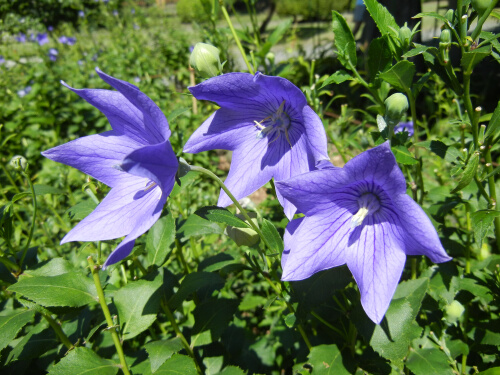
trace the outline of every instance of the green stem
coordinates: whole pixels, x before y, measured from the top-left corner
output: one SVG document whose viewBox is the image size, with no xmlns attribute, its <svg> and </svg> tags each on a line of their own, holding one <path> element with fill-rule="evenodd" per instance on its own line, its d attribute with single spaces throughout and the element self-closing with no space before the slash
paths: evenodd
<svg viewBox="0 0 500 375">
<path fill-rule="evenodd" d="M 175 241 L 177 251 L 177 255 L 186 275 L 191 273 L 191 271 L 189 266 L 185 259 L 184 254 L 183 256 L 182 246 L 179 240 L 177 238 Z"/>
<path fill-rule="evenodd" d="M 467 232 L 466 249 L 466 262 L 464 274 L 469 274 L 470 272 L 470 263 L 471 249 L 472 226 L 471 221 L 470 208 L 468 203 L 465 203 L 466 217 Z"/>
<path fill-rule="evenodd" d="M 344 163 L 347 163 L 348 160 L 344 153 L 339 144 L 336 140 L 334 136 L 333 131 L 329 131 L 328 134 L 332 143 L 333 143 L 342 159 Z"/>
<path fill-rule="evenodd" d="M 58 337 L 68 350 L 72 349 L 74 346 L 66 335 L 62 330 L 61 326 L 50 316 L 45 314 L 42 314 L 52 328 L 55 332 Z"/>
<path fill-rule="evenodd" d="M 479 35 L 482 29 L 482 27 L 484 23 L 489 16 L 491 12 L 494 8 L 495 7 L 498 0 L 492 0 L 494 1 L 490 1 L 490 3 L 488 7 L 481 17 L 479 18 L 475 29 L 471 37 L 474 42 Z"/>
<path fill-rule="evenodd" d="M 166 315 L 170 322 L 178 338 L 180 338 L 183 345 L 188 354 L 193 360 L 195 364 L 198 374 L 203 374 L 203 373 L 199 365 L 196 357 L 191 347 L 183 334 L 179 328 L 175 319 L 169 307 L 168 308 L 168 303 L 163 300 L 161 302 L 161 306 Z"/>
<path fill-rule="evenodd" d="M 341 336 L 345 339 L 345 336 L 344 332 L 343 332 L 332 325 L 326 321 L 314 311 L 312 311 L 311 314 L 313 316 L 326 326 Z"/>
<path fill-rule="evenodd" d="M 379 105 L 380 105 L 383 109 L 385 105 L 384 103 L 380 98 L 378 92 L 372 89 L 368 83 L 363 79 L 357 70 L 355 66 L 354 67 L 350 61 L 348 62 L 349 66 L 349 69 L 353 72 L 360 83 L 372 94 Z"/>
<path fill-rule="evenodd" d="M 0 163 L 0 167 L 3 171 L 4 173 L 7 177 L 10 183 L 14 188 L 16 192 L 16 193 L 20 193 L 21 191 L 15 182 L 7 168 L 5 167 L 3 163 Z"/>
<path fill-rule="evenodd" d="M 97 292 L 99 301 L 103 312 L 115 346 L 117 352 L 120 360 L 122 372 L 126 375 L 130 375 L 130 373 L 125 358 L 122 346 L 117 332 L 115 328 L 113 328 L 114 324 L 108 306 L 107 306 L 104 294 L 98 273 L 101 266 L 96 266 L 91 256 L 90 255 L 87 259 L 90 267 Z"/>
<path fill-rule="evenodd" d="M 417 278 L 417 259 L 415 258 L 411 258 L 411 279 L 414 280 Z"/>
<path fill-rule="evenodd" d="M 415 98 L 411 90 L 407 89 L 406 91 L 409 101 L 411 113 L 412 118 L 414 127 L 414 137 L 413 139 L 415 145 L 419 142 L 419 136 L 417 118 Z M 424 180 L 422 176 L 422 170 L 421 159 L 416 166 L 416 176 L 415 181 L 420 191 L 420 197 L 418 202 L 421 206 L 423 203 L 425 189 L 424 184 Z M 417 146 L 414 149 L 415 158 L 419 160 L 419 151 Z"/>
<path fill-rule="evenodd" d="M 254 72 L 254 71 L 250 64 L 248 60 L 245 52 L 237 35 L 226 9 L 222 0 L 219 0 L 220 7 L 222 11 L 223 15 L 227 22 L 237 45 L 244 60 L 249 71 L 253 76 Z"/>
<path fill-rule="evenodd" d="M 473 107 L 471 98 L 470 93 L 470 85 L 471 73 L 465 72 L 463 73 L 464 89 L 464 96 L 463 98 L 465 106 L 467 110 L 467 114 L 470 120 L 474 146 L 474 151 L 479 150 L 478 131 L 478 116 L 475 116 L 475 112 Z"/>
<path fill-rule="evenodd" d="M 33 204 L 33 214 L 32 221 L 31 225 L 27 242 L 24 249 L 23 250 L 22 256 L 20 260 L 19 266 L 21 269 L 32 239 L 35 227 L 35 223 L 37 212 L 37 205 L 36 196 L 32 182 L 30 177 L 26 172 L 22 172 L 22 173 L 26 178 L 28 182 L 32 196 Z"/>
</svg>

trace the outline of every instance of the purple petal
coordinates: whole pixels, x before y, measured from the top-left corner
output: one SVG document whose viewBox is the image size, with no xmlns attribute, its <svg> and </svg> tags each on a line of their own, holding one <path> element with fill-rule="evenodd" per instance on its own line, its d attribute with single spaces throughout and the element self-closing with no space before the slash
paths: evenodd
<svg viewBox="0 0 500 375">
<path fill-rule="evenodd" d="M 305 132 L 313 157 L 316 161 L 323 160 L 329 160 L 327 149 L 327 142 L 326 133 L 322 122 L 318 115 L 308 106 L 306 105 L 302 112 L 303 120 L 303 124 L 305 128 Z"/>
<path fill-rule="evenodd" d="M 215 149 L 234 150 L 242 141 L 248 137 L 253 137 L 257 141 L 256 137 L 258 132 L 248 113 L 243 113 L 236 111 L 222 108 L 213 113 L 191 136 L 184 147 L 183 152 L 196 153 Z"/>
<path fill-rule="evenodd" d="M 393 225 L 386 221 L 378 222 L 374 216 L 368 215 L 362 225 L 356 228 L 350 236 L 349 246 L 346 250 L 347 264 L 353 275 L 361 293 L 361 303 L 369 318 L 377 324 L 383 319 L 399 281 L 405 264 L 406 256 L 401 246 L 397 236 L 393 231 Z"/>
<path fill-rule="evenodd" d="M 318 215 L 311 217 L 306 217 L 298 228 L 291 237 L 286 236 L 285 249 L 290 249 L 290 253 L 286 259 L 286 263 L 283 268 L 282 280 L 288 281 L 297 280 L 302 280 L 317 272 L 344 264 L 348 259 L 347 249 L 351 231 L 351 220 L 352 214 L 343 208 L 338 208 L 334 211 L 330 211 L 330 216 L 323 217 Z"/>
<path fill-rule="evenodd" d="M 397 209 L 395 210 L 400 221 L 400 233 L 404 240 L 405 251 L 407 255 L 425 255 L 431 259 L 434 263 L 439 263 L 448 261 L 452 259 L 447 254 L 440 242 L 438 235 L 432 223 L 420 206 L 405 194 L 394 198 L 394 205 Z"/>
<path fill-rule="evenodd" d="M 132 251 L 135 244 L 135 239 L 139 236 L 135 236 L 128 235 L 124 239 L 112 252 L 108 257 L 102 267 L 104 271 L 107 267 L 120 261 L 127 257 Z"/>
<path fill-rule="evenodd" d="M 346 163 L 344 168 L 352 180 L 372 182 L 378 185 L 390 196 L 406 193 L 406 182 L 403 174 L 397 164 L 388 142 L 386 142 L 376 147 L 363 152 Z"/>
<path fill-rule="evenodd" d="M 282 254 L 281 261 L 282 269 L 284 269 L 289 255 L 293 236 L 295 232 L 304 219 L 304 217 L 303 217 L 290 221 L 286 227 L 284 235 L 284 240 L 285 246 L 284 250 Z M 289 245 L 288 247 L 286 246 Z"/>
<path fill-rule="evenodd" d="M 138 149 L 127 155 L 121 164 L 121 168 L 125 171 L 133 175 L 146 178 L 158 184 L 161 188 L 164 194 L 168 195 L 173 187 L 178 166 L 178 161 L 169 142 L 166 141 L 155 145 L 147 146 Z"/>
<path fill-rule="evenodd" d="M 216 102 L 219 106 L 235 110 L 240 110 L 269 111 L 268 115 L 276 111 L 284 99 L 290 113 L 288 113 L 291 118 L 294 113 L 294 117 L 301 116 L 302 109 L 306 104 L 306 100 L 304 94 L 294 85 L 289 81 L 283 78 L 267 76 L 258 73 L 254 76 L 248 73 L 230 73 L 211 78 L 193 87 L 189 87 L 190 92 L 199 100 L 208 100 Z M 262 120 L 265 116 L 260 119 L 249 119 L 258 121 Z"/>
<path fill-rule="evenodd" d="M 129 180 L 113 188 L 93 212 L 84 219 L 63 238 L 61 244 L 73 241 L 95 241 L 115 239 L 129 234 L 133 231 L 138 231 L 144 233 L 158 218 L 161 212 L 167 196 L 163 195 L 159 187 L 146 190 L 148 180 L 127 174 Z"/>
<path fill-rule="evenodd" d="M 109 131 L 103 133 L 79 138 L 67 143 L 42 152 L 42 155 L 54 161 L 62 163 L 76 168 L 102 182 L 109 186 L 114 187 L 122 181 L 127 178 L 125 173 L 114 168 L 114 166 L 120 163 L 125 156 L 141 145 L 135 141 L 114 131 Z"/>
<path fill-rule="evenodd" d="M 171 133 L 166 117 L 160 109 L 148 96 L 143 93 L 135 86 L 125 81 L 120 80 L 103 73 L 100 69 L 96 68 L 96 71 L 101 78 L 102 79 L 117 90 L 131 103 L 141 112 L 141 119 L 150 138 L 156 141 L 151 143 L 159 143 L 169 138 Z"/>
</svg>

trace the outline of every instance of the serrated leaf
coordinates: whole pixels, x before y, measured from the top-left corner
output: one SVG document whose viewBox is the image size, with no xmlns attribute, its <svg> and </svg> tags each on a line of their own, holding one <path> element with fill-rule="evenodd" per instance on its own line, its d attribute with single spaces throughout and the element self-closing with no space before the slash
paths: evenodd
<svg viewBox="0 0 500 375">
<path fill-rule="evenodd" d="M 294 313 L 290 313 L 286 315 L 284 320 L 287 327 L 292 329 L 295 324 L 296 320 L 296 316 Z"/>
<path fill-rule="evenodd" d="M 485 135 L 485 139 L 489 139 L 491 137 L 496 138 L 498 135 L 498 131 L 500 127 L 500 100 L 491 118 L 487 127 Z"/>
<path fill-rule="evenodd" d="M 440 14 L 435 12 L 424 12 L 418 14 L 411 18 L 417 18 L 430 17 L 435 18 L 441 21 L 447 25 L 451 26 L 447 18 Z"/>
<path fill-rule="evenodd" d="M 412 348 L 405 364 L 415 375 L 453 375 L 453 372 L 449 364 L 445 353 L 436 348 Z"/>
<path fill-rule="evenodd" d="M 121 328 L 123 332 L 123 339 L 126 340 L 134 337 L 146 330 L 156 319 L 156 314 L 158 313 L 160 305 L 160 295 L 159 290 L 162 284 L 162 278 L 159 274 L 153 281 L 141 280 L 129 283 L 117 291 L 114 296 L 114 303 L 117 309 Z"/>
<path fill-rule="evenodd" d="M 419 142 L 414 145 L 425 148 L 438 156 L 443 159 L 449 162 L 455 162 L 457 158 L 461 157 L 461 153 L 456 147 L 447 145 L 442 142 L 438 140 L 434 140 L 430 141 Z"/>
<path fill-rule="evenodd" d="M 397 39 L 400 29 L 394 18 L 390 12 L 381 4 L 376 0 L 364 0 L 366 7 L 372 18 L 375 22 L 382 36 L 388 35 L 392 38 L 388 39 L 390 48 L 393 54 L 397 55 L 399 52 L 394 44 L 391 39 Z"/>
<path fill-rule="evenodd" d="M 479 163 L 479 156 L 478 154 L 474 154 L 469 160 L 463 173 L 457 185 L 451 192 L 453 194 L 457 192 L 458 192 L 464 188 L 470 183 L 471 183 L 476 173 Z"/>
<path fill-rule="evenodd" d="M 94 284 L 89 278 L 78 272 L 74 272 L 53 276 L 22 277 L 17 283 L 10 286 L 8 290 L 19 294 L 43 306 L 59 306 L 80 307 L 97 301 L 97 292 Z"/>
<path fill-rule="evenodd" d="M 402 57 L 407 58 L 416 56 L 425 52 L 426 52 L 429 47 L 424 45 L 418 44 L 415 43 L 415 48 L 413 48 L 404 54 Z"/>
<path fill-rule="evenodd" d="M 330 345 L 321 345 L 313 347 L 308 356 L 308 361 L 313 367 L 313 374 L 318 375 L 350 375 L 352 371 L 348 371 L 344 365 L 344 362 L 340 351 L 336 345 L 332 344 Z"/>
<path fill-rule="evenodd" d="M 0 351 L 6 347 L 16 336 L 19 331 L 29 322 L 33 319 L 34 315 L 34 311 L 29 310 L 19 309 L 8 315 L 0 316 Z"/>
<path fill-rule="evenodd" d="M 193 328 L 193 333 L 196 334 L 209 330 L 211 335 L 212 343 L 218 340 L 233 318 L 233 316 L 238 310 L 239 301 L 235 299 L 226 299 L 222 298 L 216 299 L 212 298 L 199 304 L 193 312 L 195 322 Z M 196 343 L 192 341 L 191 345 L 196 345 Z"/>
<path fill-rule="evenodd" d="M 345 81 L 353 79 L 353 77 L 348 73 L 344 70 L 338 70 L 324 81 L 320 89 L 332 83 L 339 84 L 345 82 Z"/>
<path fill-rule="evenodd" d="M 192 358 L 181 354 L 174 354 L 171 358 L 166 361 L 155 373 L 155 375 L 197 375 L 198 373 Z"/>
<path fill-rule="evenodd" d="M 356 48 L 356 43 L 353 36 L 352 32 L 343 16 L 339 13 L 335 11 L 332 11 L 332 27 L 334 35 L 334 42 L 337 49 L 338 54 L 338 58 L 345 67 L 351 65 L 355 67 L 357 63 Z"/>
<path fill-rule="evenodd" d="M 491 46 L 483 46 L 485 47 L 478 48 L 474 50 L 469 52 L 465 52 L 462 57 L 461 62 L 462 69 L 464 70 L 464 74 L 471 74 L 475 66 L 486 57 L 491 54 Z"/>
<path fill-rule="evenodd" d="M 237 217 L 228 210 L 224 208 L 215 206 L 209 206 L 196 210 L 195 214 L 206 220 L 219 223 L 223 223 L 234 227 L 243 228 L 248 228 L 249 226 L 242 220 Z"/>
<path fill-rule="evenodd" d="M 397 146 L 394 146 L 390 148 L 395 156 L 397 162 L 406 165 L 413 165 L 418 164 L 418 160 L 415 159 L 410 152 L 405 146 L 401 145 Z"/>
<path fill-rule="evenodd" d="M 218 224 L 204 219 L 197 215 L 194 214 L 189 216 L 182 226 L 178 230 L 179 235 L 185 239 L 187 239 L 193 236 L 198 236 L 210 234 L 221 234 L 224 232 Z"/>
<path fill-rule="evenodd" d="M 14 360 L 24 361 L 39 357 L 46 352 L 57 347 L 60 343 L 57 339 L 54 332 L 51 328 L 46 328 L 45 323 L 39 323 L 34 327 L 24 336 L 20 340 L 16 342 L 12 351 L 8 353 L 6 364 Z"/>
<path fill-rule="evenodd" d="M 33 269 L 26 270 L 23 275 L 35 277 L 36 276 L 55 276 L 72 272 L 77 272 L 74 266 L 68 261 L 62 258 L 54 258 L 49 261 L 44 263 L 39 264 Z"/>
<path fill-rule="evenodd" d="M 282 253 L 284 249 L 284 244 L 282 239 L 274 225 L 267 219 L 263 219 L 261 230 L 263 235 L 270 247 L 271 253 Z"/>
<path fill-rule="evenodd" d="M 416 69 L 414 64 L 407 60 L 400 61 L 387 71 L 380 74 L 379 77 L 390 84 L 398 90 L 404 92 L 410 89 L 412 85 Z"/>
<path fill-rule="evenodd" d="M 368 74 L 371 81 L 381 72 L 386 71 L 391 66 L 392 62 L 392 55 L 387 42 L 387 37 L 382 37 L 373 40 L 370 44 L 368 52 Z"/>
<path fill-rule="evenodd" d="M 219 275 L 215 273 L 207 272 L 194 272 L 187 275 L 183 280 L 177 292 L 171 298 L 168 303 L 171 309 L 174 310 L 189 296 L 193 293 L 203 288 L 210 287 L 214 289 L 219 289 L 223 287 L 226 281 Z"/>
<path fill-rule="evenodd" d="M 147 257 L 149 264 L 160 266 L 164 263 L 167 256 L 170 252 L 170 245 L 175 241 L 176 228 L 175 221 L 170 211 L 169 211 L 167 215 L 159 219 L 150 229 L 146 238 L 146 245 Z"/>
<path fill-rule="evenodd" d="M 268 41 L 272 46 L 279 42 L 283 37 L 291 25 L 293 20 L 289 19 L 278 24 L 278 25 L 272 32 L 267 39 L 267 43 Z"/>
<path fill-rule="evenodd" d="M 496 217 L 500 216 L 500 211 L 492 210 L 480 210 L 471 214 L 472 225 L 474 232 L 474 236 L 477 243 L 480 245 L 488 230 L 488 229 L 493 222 Z"/>
<path fill-rule="evenodd" d="M 49 375 L 115 375 L 119 369 L 119 364 L 112 361 L 101 358 L 91 349 L 83 347 L 77 347 L 72 350 L 55 365 L 49 370 Z"/>
<path fill-rule="evenodd" d="M 145 348 L 149 356 L 150 361 L 151 365 L 151 372 L 155 373 L 158 368 L 167 360 L 172 357 L 172 355 L 178 352 L 183 349 L 183 345 L 181 339 L 178 337 L 171 338 L 173 339 L 150 342 L 145 345 Z"/>
</svg>

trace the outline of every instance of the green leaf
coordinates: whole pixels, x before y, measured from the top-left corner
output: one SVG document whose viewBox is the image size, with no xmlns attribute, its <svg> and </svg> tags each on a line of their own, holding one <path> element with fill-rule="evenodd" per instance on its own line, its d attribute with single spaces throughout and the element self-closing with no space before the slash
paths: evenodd
<svg viewBox="0 0 500 375">
<path fill-rule="evenodd" d="M 167 360 L 172 357 L 172 355 L 178 352 L 183 349 L 183 345 L 181 339 L 178 337 L 174 337 L 174 338 L 167 340 L 156 341 L 147 343 L 145 346 L 146 351 L 148 352 L 151 365 L 151 370 L 153 373 Z"/>
<path fill-rule="evenodd" d="M 417 18 L 430 17 L 435 18 L 443 22 L 443 23 L 452 27 L 447 18 L 435 12 L 424 12 L 418 14 L 411 18 Z"/>
<path fill-rule="evenodd" d="M 451 192 L 452 194 L 458 192 L 467 186 L 473 179 L 476 173 L 479 163 L 479 155 L 475 153 L 470 159 L 466 166 L 466 167 L 462 175 L 460 180 L 457 185 Z"/>
<path fill-rule="evenodd" d="M 295 324 L 296 320 L 296 316 L 294 313 L 290 313 L 286 315 L 284 320 L 287 327 L 292 329 Z"/>
<path fill-rule="evenodd" d="M 355 309 L 353 319 L 360 333 L 381 356 L 390 360 L 397 366 L 402 368 L 404 357 L 408 354 L 408 349 L 412 340 L 420 336 L 422 329 L 415 321 L 417 315 L 429 284 L 427 277 L 400 283 L 395 293 L 388 310 L 385 315 L 384 319 L 380 325 L 376 325 L 367 318 L 364 312 L 361 312 L 361 307 Z"/>
<path fill-rule="evenodd" d="M 113 375 L 117 373 L 119 369 L 119 364 L 112 361 L 101 358 L 91 349 L 83 347 L 77 347 L 73 349 L 54 366 L 49 370 L 49 375 Z"/>
<path fill-rule="evenodd" d="M 19 294 L 43 306 L 59 306 L 80 307 L 97 301 L 97 294 L 94 283 L 87 277 L 82 274 L 77 272 L 73 272 L 54 276 L 38 276 L 34 277 L 24 276 L 17 283 L 10 286 L 8 290 Z"/>
<path fill-rule="evenodd" d="M 217 375 L 244 375 L 247 373 L 238 367 L 232 366 L 228 366 L 223 369 L 223 370 L 216 374 Z"/>
<path fill-rule="evenodd" d="M 158 220 L 149 231 L 146 240 L 146 245 L 147 257 L 149 264 L 160 266 L 164 263 L 167 256 L 170 252 L 170 245 L 175 241 L 176 228 L 175 221 L 170 211 L 169 211 L 167 215 Z"/>
<path fill-rule="evenodd" d="M 500 375 L 500 367 L 493 367 L 495 368 L 490 368 L 484 371 L 479 372 L 477 375 Z M 499 18 L 500 20 L 500 17 L 498 17 Z"/>
<path fill-rule="evenodd" d="M 293 19 L 289 19 L 289 20 L 284 21 L 279 24 L 278 25 L 269 36 L 267 40 L 271 45 L 275 45 L 277 43 L 282 39 L 286 32 L 290 27 L 292 23 Z"/>
<path fill-rule="evenodd" d="M 50 186 L 46 185 L 38 184 L 33 185 L 35 191 L 35 195 L 56 194 L 64 194 L 65 192 L 64 190 Z"/>
<path fill-rule="evenodd" d="M 191 357 L 179 354 L 175 354 L 170 358 L 153 374 L 158 375 L 197 375 L 198 373 L 195 365 Z"/>
<path fill-rule="evenodd" d="M 462 69 L 464 70 L 464 74 L 471 74 L 475 66 L 486 57 L 491 54 L 491 46 L 483 46 L 485 47 L 478 48 L 470 52 L 465 52 L 462 57 L 461 62 Z"/>
<path fill-rule="evenodd" d="M 399 32 L 399 27 L 394 18 L 388 10 L 381 4 L 376 0 L 364 0 L 365 4 L 368 11 L 375 22 L 378 28 L 382 35 L 391 35 L 397 39 Z"/>
<path fill-rule="evenodd" d="M 180 107 L 182 108 L 177 108 L 170 113 L 167 117 L 168 122 L 171 123 L 179 116 L 184 113 L 190 110 L 192 108 L 188 107 Z"/>
<path fill-rule="evenodd" d="M 391 67 L 392 63 L 392 55 L 388 46 L 387 37 L 381 37 L 373 40 L 370 44 L 368 52 L 368 74 L 372 82 L 378 74 L 385 71 Z"/>
<path fill-rule="evenodd" d="M 66 213 L 70 219 L 75 220 L 81 220 L 88 216 L 97 206 L 97 204 L 93 201 L 91 199 L 87 199 L 80 202 L 66 211 Z"/>
<path fill-rule="evenodd" d="M 263 219 L 261 230 L 263 235 L 270 247 L 270 251 L 273 253 L 282 253 L 284 249 L 284 244 L 282 239 L 274 225 L 267 219 Z"/>
<path fill-rule="evenodd" d="M 216 223 L 208 221 L 197 215 L 193 214 L 188 217 L 188 218 L 179 229 L 178 232 L 183 239 L 187 239 L 193 236 L 198 236 L 210 234 L 223 234 L 223 231 L 220 226 Z"/>
<path fill-rule="evenodd" d="M 224 208 L 215 206 L 209 206 L 196 210 L 195 214 L 206 220 L 219 223 L 223 223 L 234 227 L 243 228 L 248 228 L 249 226 L 242 220 L 237 217 L 228 210 Z"/>
<path fill-rule="evenodd" d="M 320 89 L 332 83 L 339 84 L 345 82 L 345 81 L 353 79 L 353 77 L 348 73 L 344 70 L 338 70 L 324 81 Z"/>
<path fill-rule="evenodd" d="M 407 58 L 413 57 L 423 53 L 426 52 L 429 47 L 424 45 L 418 44 L 415 43 L 415 48 L 412 49 L 405 53 L 402 57 Z"/>
<path fill-rule="evenodd" d="M 356 47 L 356 43 L 353 36 L 352 32 L 343 16 L 339 13 L 335 11 L 332 11 L 332 15 L 333 19 L 332 23 L 332 27 L 334 35 L 334 42 L 338 52 L 338 58 L 343 65 L 346 66 L 352 65 L 354 68 L 357 63 Z"/>
<path fill-rule="evenodd" d="M 209 330 L 211 335 L 212 341 L 213 342 L 217 341 L 232 320 L 234 314 L 238 311 L 239 300 L 233 299 L 226 299 L 222 298 L 218 299 L 211 298 L 203 302 L 197 306 L 193 313 L 195 322 L 193 328 L 193 334 L 197 334 Z M 196 343 L 192 341 L 191 345 L 196 345 Z"/>
<path fill-rule="evenodd" d="M 350 375 L 352 371 L 348 371 L 344 365 L 344 362 L 340 351 L 336 345 L 332 344 L 330 345 L 321 345 L 313 347 L 308 356 L 308 361 L 313 367 L 313 374 L 318 375 Z"/>
<path fill-rule="evenodd" d="M 123 339 L 126 340 L 134 337 L 146 330 L 156 319 L 160 304 L 160 295 L 159 290 L 162 284 L 162 278 L 160 274 L 152 281 L 140 280 L 129 283 L 117 291 L 114 296 L 114 303 L 118 311 L 118 315 L 123 334 Z"/>
<path fill-rule="evenodd" d="M 0 351 L 6 347 L 16 336 L 19 331 L 29 322 L 33 319 L 34 315 L 34 311 L 30 310 L 18 309 L 12 313 L 4 316 L 0 316 Z"/>
<path fill-rule="evenodd" d="M 194 272 L 187 275 L 183 280 L 178 290 L 171 298 L 168 303 L 171 309 L 174 310 L 179 307 L 186 298 L 193 293 L 196 292 L 202 288 L 208 288 L 219 289 L 223 287 L 226 281 L 219 275 L 215 273 L 207 272 Z"/>
<path fill-rule="evenodd" d="M 78 272 L 73 265 L 68 261 L 62 258 L 54 258 L 47 262 L 38 264 L 36 267 L 37 268 L 26 270 L 23 275 L 33 276 L 31 277 L 40 276 L 55 276 L 69 273 L 74 272 Z"/>
<path fill-rule="evenodd" d="M 455 162 L 457 158 L 461 157 L 461 153 L 456 147 L 447 145 L 439 140 L 428 141 L 421 142 L 414 144 L 417 146 L 422 147 L 432 152 L 441 158 L 449 162 Z"/>
<path fill-rule="evenodd" d="M 500 216 L 500 211 L 492 210 L 480 210 L 471 214 L 472 225 L 474 232 L 475 239 L 478 244 L 482 244 L 481 243 L 486 234 L 488 229 L 493 222 L 496 217 Z"/>
<path fill-rule="evenodd" d="M 487 127 L 485 135 L 485 139 L 489 139 L 491 137 L 496 138 L 498 135 L 498 131 L 500 127 L 500 100 L 495 110 Z"/>
<path fill-rule="evenodd" d="M 395 156 L 397 162 L 406 165 L 411 165 L 418 164 L 418 161 L 414 158 L 410 152 L 405 146 L 401 145 L 397 146 L 391 147 L 392 151 Z"/>
<path fill-rule="evenodd" d="M 453 375 L 453 372 L 449 364 L 445 353 L 436 348 L 421 348 L 423 349 L 418 348 L 412 348 L 405 363 L 408 368 L 416 375 Z"/>
<path fill-rule="evenodd" d="M 414 64 L 407 60 L 400 61 L 387 71 L 380 74 L 379 77 L 387 82 L 400 91 L 405 92 L 411 88 L 413 81 L 413 79 L 416 69 Z"/>
</svg>

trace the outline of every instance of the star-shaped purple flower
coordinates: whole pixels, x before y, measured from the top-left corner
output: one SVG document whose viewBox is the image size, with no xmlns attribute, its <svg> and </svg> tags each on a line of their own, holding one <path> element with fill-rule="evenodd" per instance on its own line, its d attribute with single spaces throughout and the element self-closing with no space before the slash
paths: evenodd
<svg viewBox="0 0 500 375">
<path fill-rule="evenodd" d="M 225 184 L 237 199 L 241 199 L 255 191 L 273 178 L 277 181 L 283 180 L 315 169 L 315 164 L 321 160 L 328 160 L 326 134 L 322 123 L 318 116 L 307 104 L 306 99 L 300 89 L 284 78 L 268 76 L 258 73 L 254 76 L 247 73 L 229 73 L 209 79 L 189 89 L 197 99 L 214 101 L 221 107 L 208 118 L 195 132 L 187 142 L 184 148 L 184 152 L 195 153 L 215 149 L 223 149 L 233 151 L 231 166 Z M 292 218 L 297 208 L 287 200 L 278 191 L 278 198 L 283 206 L 287 217 Z M 222 190 L 217 205 L 224 207 L 233 203 Z"/>
<path fill-rule="evenodd" d="M 64 237 L 61 243 L 73 241 L 97 241 L 114 239 L 126 236 L 105 262 L 104 267 L 116 263 L 130 254 L 135 243 L 135 239 L 147 231 L 159 218 L 167 198 L 173 188 L 178 165 L 176 157 L 169 142 L 170 131 L 167 119 L 155 103 L 135 86 L 131 84 L 112 77 L 96 69 L 101 79 L 119 91 L 92 89 L 74 89 L 63 83 L 67 87 L 101 111 L 108 119 L 113 130 L 99 134 L 83 137 L 41 153 L 47 158 L 76 168 L 111 187 L 111 191 L 91 214 L 84 219 Z"/>
<path fill-rule="evenodd" d="M 352 273 L 361 293 L 361 303 L 368 316 L 377 324 L 383 319 L 401 276 L 407 255 L 426 255 L 435 263 L 445 262 L 451 259 L 446 253 L 431 222 L 422 209 L 406 193 L 406 183 L 387 142 L 353 158 L 342 168 L 332 168 L 310 172 L 276 184 L 277 188 L 285 198 L 291 201 L 306 216 L 288 223 L 282 262 L 283 272 L 282 279 L 288 281 L 304 279 L 319 271 L 346 264 Z"/>
<path fill-rule="evenodd" d="M 406 131 L 410 137 L 414 135 L 414 126 L 413 121 L 410 121 L 406 122 L 401 122 L 397 125 L 394 128 L 394 133 L 398 133 L 401 132 Z"/>
</svg>

